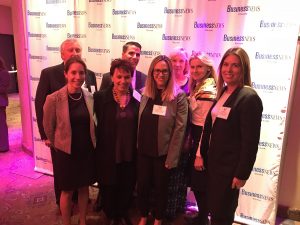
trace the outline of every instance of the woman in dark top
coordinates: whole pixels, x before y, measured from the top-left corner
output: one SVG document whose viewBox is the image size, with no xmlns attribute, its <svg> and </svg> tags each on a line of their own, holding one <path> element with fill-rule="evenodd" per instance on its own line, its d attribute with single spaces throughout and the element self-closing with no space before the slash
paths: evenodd
<svg viewBox="0 0 300 225">
<path fill-rule="evenodd" d="M 136 170 L 135 164 L 136 160 L 136 146 L 137 124 L 139 102 L 133 96 L 133 92 L 130 86 L 133 73 L 133 69 L 128 61 L 117 59 L 112 61 L 110 71 L 112 82 L 112 86 L 102 91 L 94 93 L 94 109 L 98 124 L 96 129 L 97 133 L 97 140 L 96 155 L 98 179 L 101 189 L 103 209 L 108 219 L 109 224 L 121 224 L 128 225 L 132 223 L 128 217 L 128 211 L 135 184 Z"/>
<path fill-rule="evenodd" d="M 93 115 L 93 97 L 89 92 L 82 89 L 81 87 L 85 79 L 86 69 L 85 63 L 78 57 L 71 57 L 65 64 L 64 72 L 67 81 L 67 85 L 52 94 L 47 96 L 44 106 L 44 112 L 43 123 L 47 139 L 45 142 L 46 146 L 52 147 L 56 150 L 57 176 L 59 187 L 62 191 L 60 198 L 60 208 L 62 215 L 63 225 L 71 225 L 71 200 L 74 190 L 78 190 L 78 200 L 80 215 L 80 225 L 86 225 L 86 217 L 89 191 L 88 186 L 95 182 L 94 177 L 94 147 L 96 143 L 95 138 L 95 133 Z"/>
<path fill-rule="evenodd" d="M 147 219 L 150 210 L 150 195 L 152 184 L 154 188 L 154 200 L 153 217 L 155 218 L 154 225 L 161 225 L 164 217 L 167 201 L 168 182 L 169 170 L 175 168 L 178 164 L 182 143 L 184 137 L 188 111 L 187 99 L 185 93 L 174 85 L 171 61 L 167 56 L 161 55 L 154 58 L 150 66 L 143 95 L 141 101 L 139 111 L 138 149 L 138 182 L 137 182 L 139 206 L 141 213 L 141 218 L 138 225 L 146 225 Z"/>
<path fill-rule="evenodd" d="M 256 157 L 260 135 L 261 119 L 263 109 L 262 102 L 255 90 L 251 88 L 250 63 L 248 55 L 245 50 L 239 47 L 235 47 L 227 50 L 221 60 L 219 67 L 219 75 L 217 83 L 217 101 L 207 116 L 205 123 L 200 150 L 201 155 L 208 155 L 208 203 L 211 216 L 211 225 L 232 225 L 234 218 L 234 214 L 238 204 L 239 189 L 244 186 L 251 173 Z"/>
</svg>

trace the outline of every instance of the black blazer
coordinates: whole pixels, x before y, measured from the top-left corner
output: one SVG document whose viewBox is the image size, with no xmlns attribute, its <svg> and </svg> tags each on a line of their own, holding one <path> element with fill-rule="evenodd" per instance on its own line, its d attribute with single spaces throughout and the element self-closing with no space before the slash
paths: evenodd
<svg viewBox="0 0 300 225">
<path fill-rule="evenodd" d="M 147 76 L 143 73 L 139 71 L 136 70 L 136 79 L 135 88 L 133 88 L 141 94 L 142 93 L 142 89 L 145 85 L 146 80 Z M 112 82 L 110 72 L 103 74 L 101 85 L 99 90 L 103 90 L 111 86 Z"/>
<path fill-rule="evenodd" d="M 112 90 L 112 84 L 110 87 L 104 90 L 99 91 L 94 93 L 94 111 L 97 119 L 96 136 L 97 141 L 96 144 L 96 155 L 97 175 L 100 183 L 108 185 L 114 184 L 116 181 L 116 166 L 115 148 L 116 136 L 115 132 L 116 124 L 116 118 L 117 110 L 115 101 L 113 97 Z M 133 139 L 134 137 L 133 143 L 137 142 L 136 141 L 137 133 L 137 129 L 138 113 L 139 103 L 132 95 L 132 90 L 130 90 L 131 98 L 129 104 L 133 108 L 133 112 L 136 119 L 135 129 L 127 132 L 134 132 Z M 136 152 L 136 148 L 132 150 Z"/>
<path fill-rule="evenodd" d="M 47 95 L 51 94 L 66 85 L 66 82 L 64 74 L 64 63 L 59 64 L 42 70 L 36 92 L 35 101 L 35 107 L 38 129 L 39 127 L 39 132 L 42 140 L 43 140 L 47 139 L 46 135 L 44 131 L 43 122 L 43 107 L 46 100 Z M 97 89 L 96 84 L 96 79 L 94 71 L 88 70 L 86 75 L 85 82 L 87 87 L 90 92 L 91 90 L 91 85 L 94 85 L 96 90 Z"/>
<path fill-rule="evenodd" d="M 255 91 L 249 87 L 243 87 L 235 90 L 222 106 L 231 108 L 227 119 L 217 118 L 211 128 L 212 123 L 211 112 L 207 115 L 201 146 L 201 153 L 206 158 L 208 154 L 208 169 L 210 174 L 219 174 L 232 180 L 233 177 L 244 180 L 248 179 L 251 173 L 256 157 L 260 135 L 261 119 L 263 108 L 261 100 Z"/>
</svg>

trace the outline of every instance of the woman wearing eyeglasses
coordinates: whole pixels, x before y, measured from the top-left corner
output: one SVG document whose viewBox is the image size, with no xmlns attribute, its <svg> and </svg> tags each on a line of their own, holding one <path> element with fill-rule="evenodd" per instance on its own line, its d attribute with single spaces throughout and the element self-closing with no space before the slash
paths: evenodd
<svg viewBox="0 0 300 225">
<path fill-rule="evenodd" d="M 213 61 L 204 53 L 193 52 L 189 60 L 190 70 L 190 74 L 189 87 L 190 91 L 189 102 L 189 106 L 191 114 L 191 132 L 193 141 L 192 152 L 192 157 L 191 184 L 191 188 L 193 191 L 198 207 L 198 215 L 194 220 L 194 224 L 203 225 L 208 224 L 207 190 L 207 154 L 204 152 L 200 152 L 199 144 L 201 137 L 205 120 L 208 113 L 215 100 L 216 94 L 216 73 L 213 65 Z"/>
<path fill-rule="evenodd" d="M 148 215 L 150 210 L 155 220 L 153 225 L 158 225 L 162 224 L 166 207 L 168 184 L 169 170 L 176 167 L 178 163 L 187 120 L 188 106 L 185 93 L 175 86 L 172 71 L 172 65 L 170 60 L 167 56 L 161 55 L 153 59 L 149 69 L 146 84 L 140 104 L 139 113 L 138 142 L 138 166 L 137 183 L 139 208 L 141 213 L 141 218 L 138 225 L 146 225 Z M 150 206 L 149 198 L 152 186 L 154 190 L 154 204 L 152 210 Z"/>
</svg>

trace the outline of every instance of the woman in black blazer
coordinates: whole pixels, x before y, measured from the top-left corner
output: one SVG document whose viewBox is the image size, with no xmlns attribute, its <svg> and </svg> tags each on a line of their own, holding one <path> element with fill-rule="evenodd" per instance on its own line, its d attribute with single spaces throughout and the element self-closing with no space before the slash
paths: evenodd
<svg viewBox="0 0 300 225">
<path fill-rule="evenodd" d="M 208 202 L 211 215 L 211 225 L 231 225 L 234 219 L 234 214 L 238 204 L 239 189 L 244 186 L 251 173 L 256 157 L 260 135 L 261 119 L 263 108 L 261 99 L 251 87 L 250 68 L 250 63 L 249 58 L 244 49 L 237 47 L 227 50 L 222 59 L 219 66 L 219 77 L 217 83 L 217 101 L 211 110 L 206 120 L 201 146 L 201 155 L 208 155 L 208 172 L 209 176 L 208 187 Z"/>
<path fill-rule="evenodd" d="M 135 177 L 136 169 L 135 165 L 136 159 L 136 140 L 139 102 L 133 96 L 133 91 L 130 87 L 133 74 L 133 68 L 129 62 L 121 59 L 112 60 L 110 71 L 112 83 L 110 87 L 94 94 L 94 109 L 97 120 L 96 135 L 97 133 L 96 156 L 96 163 L 98 179 L 100 185 L 101 191 L 103 210 L 108 219 L 107 224 L 118 224 L 131 225 L 132 223 L 128 216 L 128 211 L 132 198 L 134 188 L 136 181 Z"/>
</svg>

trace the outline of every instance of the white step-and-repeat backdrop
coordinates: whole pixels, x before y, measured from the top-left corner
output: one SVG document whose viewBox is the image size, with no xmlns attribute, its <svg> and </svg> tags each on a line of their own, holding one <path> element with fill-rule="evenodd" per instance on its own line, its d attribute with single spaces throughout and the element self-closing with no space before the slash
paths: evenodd
<svg viewBox="0 0 300 225">
<path fill-rule="evenodd" d="M 26 12 L 28 41 L 30 78 L 34 135 L 35 170 L 44 173 L 52 174 L 52 167 L 49 149 L 41 141 L 36 122 L 34 104 L 35 94 L 41 70 L 46 67 L 61 63 L 59 48 L 61 42 L 67 38 L 77 38 L 83 46 L 83 57 L 86 61 L 88 68 L 96 72 L 99 86 L 102 74 L 109 71 L 111 59 L 121 57 L 122 47 L 127 41 L 139 41 L 142 46 L 142 55 L 138 69 L 146 73 L 153 58 L 160 54 L 167 54 L 174 48 L 180 46 L 186 48 L 189 53 L 193 51 L 204 51 L 212 57 L 217 68 L 223 53 L 229 48 L 235 46 L 243 47 L 250 55 L 253 85 L 262 99 L 264 107 L 262 122 L 262 128 L 257 159 L 250 178 L 245 187 L 240 190 L 239 206 L 236 212 L 236 221 L 252 224 L 275 224 L 280 166 L 285 135 L 285 126 L 292 75 L 300 21 L 299 6 L 299 1 L 263 0 L 135 0 L 28 0 Z"/>
</svg>

